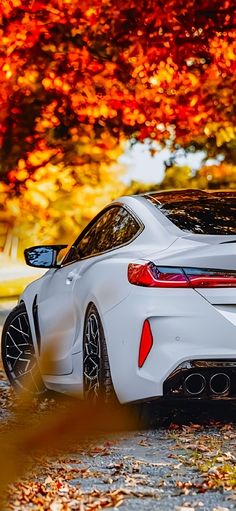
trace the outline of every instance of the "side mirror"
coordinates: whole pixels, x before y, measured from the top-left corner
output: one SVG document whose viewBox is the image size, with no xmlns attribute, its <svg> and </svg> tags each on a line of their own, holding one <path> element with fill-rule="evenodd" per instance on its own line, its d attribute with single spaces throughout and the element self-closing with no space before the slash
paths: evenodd
<svg viewBox="0 0 236 511">
<path fill-rule="evenodd" d="M 60 265 L 57 264 L 57 258 L 59 253 L 62 249 L 67 247 L 67 245 L 49 245 L 45 246 L 36 246 L 25 249 L 24 254 L 25 260 L 27 265 L 35 267 L 44 268 L 58 268 Z"/>
</svg>

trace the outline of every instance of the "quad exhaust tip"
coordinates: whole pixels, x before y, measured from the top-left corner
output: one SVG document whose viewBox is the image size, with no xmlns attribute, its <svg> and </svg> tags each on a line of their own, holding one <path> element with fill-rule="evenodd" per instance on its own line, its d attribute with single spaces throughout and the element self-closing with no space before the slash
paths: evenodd
<svg viewBox="0 0 236 511">
<path fill-rule="evenodd" d="M 206 379 L 204 375 L 200 373 L 191 373 L 185 378 L 183 386 L 185 391 L 188 395 L 197 396 L 203 393 L 206 388 Z M 212 394 L 220 396 L 226 394 L 229 390 L 231 385 L 231 381 L 229 376 L 225 373 L 215 373 L 210 377 L 209 384 L 209 389 Z"/>
<path fill-rule="evenodd" d="M 222 395 L 229 391 L 231 383 L 230 378 L 227 374 L 223 373 L 217 373 L 210 377 L 209 385 L 211 392 L 216 395 Z"/>
<path fill-rule="evenodd" d="M 187 376 L 184 381 L 184 388 L 187 393 L 187 394 L 191 395 L 196 396 L 200 394 L 205 390 L 206 384 L 206 380 L 204 376 L 200 373 L 192 373 Z"/>
</svg>

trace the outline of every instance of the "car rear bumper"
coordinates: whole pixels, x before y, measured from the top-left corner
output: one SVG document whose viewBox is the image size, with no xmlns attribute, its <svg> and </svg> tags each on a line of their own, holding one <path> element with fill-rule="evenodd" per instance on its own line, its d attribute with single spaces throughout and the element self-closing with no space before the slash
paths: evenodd
<svg viewBox="0 0 236 511">
<path fill-rule="evenodd" d="M 197 369 L 192 367 L 179 370 L 182 363 L 197 361 L 217 361 L 217 365 L 224 361 L 236 361 L 236 309 L 230 312 L 229 316 L 221 311 L 193 289 L 183 289 L 163 290 L 134 287 L 134 291 L 116 307 L 105 314 L 102 318 L 108 350 L 112 379 L 117 396 L 122 403 L 141 400 L 147 400 L 159 397 L 171 397 L 193 399 L 219 399 L 218 395 L 209 391 L 209 384 L 210 378 L 219 372 L 225 373 L 230 379 L 230 386 L 229 391 L 221 393 L 221 399 L 232 398 L 236 395 L 235 383 L 236 379 L 236 371 L 233 366 L 226 368 L 219 365 Z M 143 324 L 148 318 L 153 336 L 153 345 L 147 358 L 141 368 L 138 367 L 139 345 Z M 188 395 L 183 386 L 183 379 L 192 372 L 201 372 L 206 379 L 206 384 L 203 390 L 197 397 Z M 235 290 L 235 305 L 236 303 L 236 288 Z"/>
</svg>

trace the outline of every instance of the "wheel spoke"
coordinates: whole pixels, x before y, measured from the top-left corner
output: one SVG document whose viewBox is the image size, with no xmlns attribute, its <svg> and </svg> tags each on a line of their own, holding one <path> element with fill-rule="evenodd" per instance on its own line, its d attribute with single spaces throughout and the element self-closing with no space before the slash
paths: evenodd
<svg viewBox="0 0 236 511">
<path fill-rule="evenodd" d="M 14 339 L 11 335 L 9 331 L 8 330 L 7 334 L 10 338 L 13 344 L 16 348 L 17 349 L 19 349 L 19 347 L 16 343 Z"/>
<path fill-rule="evenodd" d="M 12 379 L 17 386 L 23 388 L 25 387 L 24 380 L 25 379 L 28 388 L 30 379 L 38 391 L 38 387 L 35 382 L 34 374 L 34 370 L 36 367 L 36 358 L 33 343 L 31 338 L 28 320 L 26 312 L 20 312 L 12 321 L 8 328 L 6 335 L 7 342 L 6 343 L 6 363 Z"/>
<path fill-rule="evenodd" d="M 99 397 L 100 384 L 100 366 L 101 360 L 100 333 L 99 326 L 97 318 L 93 312 L 87 320 L 85 332 L 84 351 L 84 374 L 85 392 L 85 396 L 90 399 L 95 400 Z"/>
<path fill-rule="evenodd" d="M 24 336 L 29 337 L 29 334 L 25 332 L 24 332 L 13 325 L 11 325 L 11 328 L 15 329 L 17 331 L 23 335 L 26 335 Z"/>
<path fill-rule="evenodd" d="M 19 326 L 20 326 L 20 330 L 22 333 L 22 329 L 20 316 L 18 316 Z"/>
</svg>

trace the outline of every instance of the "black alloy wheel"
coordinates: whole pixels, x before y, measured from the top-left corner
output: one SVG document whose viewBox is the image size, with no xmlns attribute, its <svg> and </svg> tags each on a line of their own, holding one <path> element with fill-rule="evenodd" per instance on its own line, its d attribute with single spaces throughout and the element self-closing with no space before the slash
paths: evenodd
<svg viewBox="0 0 236 511">
<path fill-rule="evenodd" d="M 12 386 L 18 391 L 24 391 L 32 393 L 34 395 L 39 395 L 43 393 L 45 389 L 39 370 L 37 359 L 34 348 L 29 321 L 25 306 L 23 303 L 16 306 L 8 316 L 3 327 L 2 336 L 2 344 L 1 348 L 3 365 L 7 376 Z"/>
<path fill-rule="evenodd" d="M 83 365 L 84 387 L 84 398 L 92 403 L 96 403 L 100 400 L 106 403 L 116 400 L 112 382 L 106 343 L 103 329 L 100 317 L 96 308 L 92 303 L 87 310 L 84 327 L 83 350 Z"/>
</svg>

